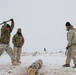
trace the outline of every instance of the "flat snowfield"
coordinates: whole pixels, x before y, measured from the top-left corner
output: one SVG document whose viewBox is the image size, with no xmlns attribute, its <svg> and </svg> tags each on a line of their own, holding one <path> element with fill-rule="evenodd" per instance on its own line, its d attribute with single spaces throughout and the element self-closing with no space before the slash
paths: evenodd
<svg viewBox="0 0 76 75">
<path fill-rule="evenodd" d="M 76 75 L 76 68 L 72 68 L 74 65 L 72 60 L 71 63 L 71 67 L 65 68 L 62 67 L 63 64 L 65 64 L 66 57 L 64 52 L 45 52 L 41 53 L 36 51 L 36 52 L 29 53 L 25 52 L 22 53 L 21 58 L 21 62 L 23 62 L 19 65 L 15 66 L 11 64 L 11 61 L 9 56 L 5 53 L 0 57 L 0 75 L 27 75 L 27 70 L 30 65 L 37 60 L 40 59 L 43 61 L 43 65 L 42 66 L 38 71 L 37 75 Z"/>
</svg>

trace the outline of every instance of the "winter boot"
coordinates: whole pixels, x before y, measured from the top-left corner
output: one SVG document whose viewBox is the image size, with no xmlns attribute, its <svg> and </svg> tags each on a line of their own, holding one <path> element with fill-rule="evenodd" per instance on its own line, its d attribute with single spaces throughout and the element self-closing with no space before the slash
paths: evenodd
<svg viewBox="0 0 76 75">
<path fill-rule="evenodd" d="M 70 65 L 68 64 L 64 64 L 63 67 L 70 67 Z"/>
<path fill-rule="evenodd" d="M 76 63 L 75 65 L 71 68 L 76 68 Z"/>
<path fill-rule="evenodd" d="M 12 64 L 14 65 L 18 65 L 20 64 L 16 62 L 18 61 L 13 61 Z"/>
<path fill-rule="evenodd" d="M 22 62 L 18 60 L 17 63 L 21 63 Z"/>
</svg>

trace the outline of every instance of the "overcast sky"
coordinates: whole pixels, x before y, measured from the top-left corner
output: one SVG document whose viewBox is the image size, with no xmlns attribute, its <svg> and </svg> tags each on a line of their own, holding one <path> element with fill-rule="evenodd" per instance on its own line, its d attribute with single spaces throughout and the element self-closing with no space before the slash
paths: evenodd
<svg viewBox="0 0 76 75">
<path fill-rule="evenodd" d="M 11 19 L 9 18 L 13 18 L 15 22 L 15 26 L 13 31 L 11 35 L 11 40 L 12 38 L 12 37 L 16 32 L 18 28 L 21 28 L 22 30 L 23 35 L 25 39 L 25 43 L 23 47 L 23 51 L 29 51 L 27 52 L 34 51 L 43 51 L 45 47 L 47 51 L 65 51 L 65 48 L 67 43 L 66 36 L 66 31 L 65 24 L 68 20 L 75 28 L 76 26 L 76 0 L 0 0 L 0 23 L 3 23 L 1 22 Z M 13 46 L 12 42 L 10 40 L 11 46 Z"/>
</svg>

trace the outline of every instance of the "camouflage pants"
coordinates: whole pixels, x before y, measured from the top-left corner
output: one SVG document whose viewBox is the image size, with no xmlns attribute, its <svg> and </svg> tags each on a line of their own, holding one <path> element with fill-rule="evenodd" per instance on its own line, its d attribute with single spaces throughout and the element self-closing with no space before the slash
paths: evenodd
<svg viewBox="0 0 76 75">
<path fill-rule="evenodd" d="M 14 54 L 12 50 L 12 49 L 9 44 L 0 44 L 0 57 L 4 52 L 5 50 L 6 52 L 10 57 L 12 62 L 13 60 L 14 62 Z"/>
<path fill-rule="evenodd" d="M 14 57 L 16 61 L 19 61 L 21 58 L 22 47 L 18 47 L 20 48 L 14 46 L 14 50 L 13 48 L 14 52 Z"/>
<path fill-rule="evenodd" d="M 68 50 L 66 62 L 66 64 L 70 64 L 71 60 L 72 59 L 73 59 L 73 63 L 76 64 L 76 45 L 72 45 Z"/>
</svg>

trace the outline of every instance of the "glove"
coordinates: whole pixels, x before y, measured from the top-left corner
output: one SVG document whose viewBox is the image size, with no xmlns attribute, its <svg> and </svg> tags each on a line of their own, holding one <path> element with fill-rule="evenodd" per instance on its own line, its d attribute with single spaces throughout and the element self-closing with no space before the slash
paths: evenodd
<svg viewBox="0 0 76 75">
<path fill-rule="evenodd" d="M 10 20 L 13 21 L 12 17 Z"/>
<path fill-rule="evenodd" d="M 68 50 L 68 47 L 65 48 Z"/>
<path fill-rule="evenodd" d="M 67 49 L 71 46 L 67 46 L 66 49 L 69 50 Z"/>
</svg>

